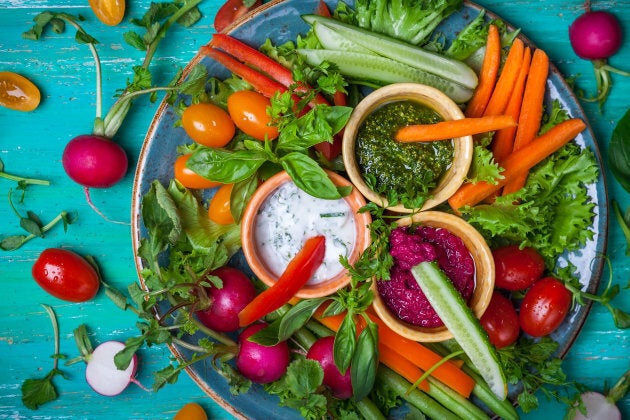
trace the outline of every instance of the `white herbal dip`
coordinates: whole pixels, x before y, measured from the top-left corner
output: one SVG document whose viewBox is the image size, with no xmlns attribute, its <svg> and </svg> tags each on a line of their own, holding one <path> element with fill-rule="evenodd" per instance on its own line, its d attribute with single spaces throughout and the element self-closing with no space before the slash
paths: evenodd
<svg viewBox="0 0 630 420">
<path fill-rule="evenodd" d="M 284 272 L 289 262 L 298 252 L 308 238 L 322 234 L 326 239 L 324 260 L 307 284 L 315 284 L 330 278 L 342 271 L 343 267 L 339 261 L 340 256 L 349 257 L 354 247 L 356 239 L 356 227 L 351 207 L 344 199 L 330 200 L 322 199 L 311 196 L 297 187 L 294 182 L 286 182 L 280 186 L 268 197 L 260 208 L 255 219 L 254 235 L 258 252 L 270 271 L 279 276 Z"/>
</svg>

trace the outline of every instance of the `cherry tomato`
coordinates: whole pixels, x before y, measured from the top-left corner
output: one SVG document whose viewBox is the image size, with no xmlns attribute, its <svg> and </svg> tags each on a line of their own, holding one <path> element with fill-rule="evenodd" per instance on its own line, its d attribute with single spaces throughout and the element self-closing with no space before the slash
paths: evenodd
<svg viewBox="0 0 630 420">
<path fill-rule="evenodd" d="M 37 108 L 41 99 L 41 93 L 35 84 L 25 77 L 19 74 L 11 72 L 0 72 L 0 105 L 12 109 L 20 111 L 31 111 Z"/>
<path fill-rule="evenodd" d="M 549 334 L 558 328 L 565 318 L 570 308 L 572 300 L 572 293 L 564 286 L 562 282 L 552 277 L 545 277 L 536 282 L 526 293 L 522 301 L 519 314 L 519 320 L 523 331 L 528 334 L 534 337 L 541 337 Z"/>
<path fill-rule="evenodd" d="M 227 225 L 235 223 L 231 212 L 230 201 L 231 193 L 233 188 L 233 184 L 225 184 L 218 189 L 210 201 L 208 212 L 209 218 L 216 223 L 223 225 Z"/>
<path fill-rule="evenodd" d="M 228 97 L 227 104 L 229 113 L 236 126 L 246 134 L 262 141 L 275 139 L 278 135 L 278 131 L 276 127 L 270 126 L 271 118 L 267 113 L 267 109 L 270 105 L 270 100 L 258 92 L 247 90 L 235 92 Z"/>
<path fill-rule="evenodd" d="M 527 247 L 520 249 L 518 245 L 509 245 L 493 250 L 493 254 L 495 265 L 495 286 L 501 288 L 512 291 L 521 290 L 525 290 L 542 277 L 545 267 L 545 263 L 543 257 L 533 248 Z"/>
<path fill-rule="evenodd" d="M 234 21 L 262 4 L 261 0 L 256 0 L 252 6 L 248 7 L 243 4 L 243 0 L 227 0 L 217 13 L 214 20 L 215 32 L 221 32 Z"/>
<path fill-rule="evenodd" d="M 48 293 L 60 299 L 72 302 L 84 302 L 93 298 L 99 290 L 100 278 L 95 268 L 83 257 L 71 251 L 57 248 L 44 249 L 32 267 L 32 275 L 35 281 Z"/>
<path fill-rule="evenodd" d="M 174 178 L 187 188 L 196 189 L 200 189 L 213 188 L 223 184 L 210 180 L 201 176 L 190 169 L 186 166 L 187 162 L 191 155 L 187 153 L 186 155 L 182 155 L 177 158 L 174 164 Z"/>
<path fill-rule="evenodd" d="M 195 403 L 188 403 L 181 408 L 175 415 L 172 420 L 207 420 L 207 415 L 205 411 L 199 404 Z"/>
<path fill-rule="evenodd" d="M 89 4 L 96 17 L 103 23 L 110 26 L 118 25 L 123 19 L 125 12 L 125 0 L 89 0 Z"/>
<path fill-rule="evenodd" d="M 488 334 L 490 341 L 495 347 L 500 348 L 508 346 L 516 341 L 520 333 L 519 317 L 511 301 L 499 292 L 495 291 L 486 310 L 480 319 L 480 323 Z"/>
<path fill-rule="evenodd" d="M 235 125 L 228 113 L 218 106 L 211 103 L 197 103 L 189 106 L 183 111 L 182 118 L 182 124 L 185 131 L 191 139 L 200 144 L 210 147 L 222 147 L 228 144 L 235 134 Z"/>
</svg>

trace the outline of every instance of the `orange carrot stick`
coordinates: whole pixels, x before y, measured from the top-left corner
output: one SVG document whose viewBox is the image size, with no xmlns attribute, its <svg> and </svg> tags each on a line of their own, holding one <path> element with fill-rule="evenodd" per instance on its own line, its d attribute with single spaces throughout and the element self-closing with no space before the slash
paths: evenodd
<svg viewBox="0 0 630 420">
<path fill-rule="evenodd" d="M 518 121 L 522 104 L 525 85 L 531 62 L 531 50 L 528 46 L 524 51 L 520 70 L 508 103 L 505 110 L 505 114 L 511 116 Z M 495 159 L 499 164 L 514 150 L 514 140 L 517 128 L 517 126 L 498 130 L 495 134 L 491 147 Z"/>
<path fill-rule="evenodd" d="M 379 358 L 382 363 L 404 378 L 412 384 L 413 384 L 425 373 L 413 363 L 400 355 L 398 352 L 379 341 L 378 349 L 379 351 Z M 416 386 L 423 391 L 429 391 L 429 382 L 425 379 Z"/>
<path fill-rule="evenodd" d="M 508 54 L 487 106 L 484 111 L 484 115 L 500 115 L 504 113 L 519 74 L 523 62 L 524 44 L 522 40 L 515 38 L 511 46 Z"/>
<path fill-rule="evenodd" d="M 456 120 L 443 121 L 431 124 L 416 124 L 403 127 L 395 134 L 395 139 L 400 142 L 421 142 L 453 139 L 453 138 L 495 131 L 501 129 L 516 126 L 516 120 L 510 116 L 504 115 L 489 115 L 489 116 L 465 118 Z"/>
<path fill-rule="evenodd" d="M 382 346 L 386 346 L 396 353 L 398 358 L 405 359 L 416 368 L 409 374 L 415 375 L 415 369 L 425 371 L 431 369 L 442 360 L 441 356 L 417 342 L 402 337 L 388 327 L 375 313 L 367 311 L 368 316 L 379 326 L 379 350 Z M 440 365 L 431 372 L 431 376 L 440 381 L 463 396 L 468 397 L 475 385 L 475 381 L 460 369 L 452 359 Z M 337 331 L 342 323 L 345 313 L 333 316 L 321 317 L 323 310 L 318 310 L 314 317 L 321 323 L 333 331 Z M 357 323 L 358 332 L 365 327 L 364 323 Z M 386 361 L 381 359 L 384 364 L 394 370 Z M 414 380 L 418 379 L 420 375 L 416 375 Z M 401 372 L 395 371 L 405 377 Z"/>
<path fill-rule="evenodd" d="M 475 183 L 467 183 L 461 186 L 455 194 L 449 198 L 448 202 L 452 209 L 457 211 L 464 206 L 473 206 L 500 189 L 513 180 L 519 175 L 528 171 L 534 166 L 566 144 L 586 128 L 586 124 L 579 118 L 574 118 L 562 122 L 552 128 L 544 134 L 536 138 L 532 142 L 508 156 L 502 164 L 504 170 L 502 174 L 503 178 L 497 180 L 497 184 L 492 184 L 482 181 Z"/>
<path fill-rule="evenodd" d="M 525 87 L 521 109 L 519 117 L 519 126 L 517 129 L 514 141 L 514 152 L 528 144 L 536 137 L 540 129 L 543 112 L 544 97 L 549 69 L 549 60 L 547 55 L 542 49 L 536 49 L 533 54 L 529 73 Z M 527 176 L 526 172 L 507 185 L 503 190 L 503 196 L 516 191 L 524 186 Z"/>
<path fill-rule="evenodd" d="M 485 53 L 484 58 L 479 76 L 479 83 L 474 92 L 472 97 L 468 103 L 465 113 L 466 117 L 477 117 L 482 116 L 494 89 L 501 61 L 501 43 L 499 31 L 497 25 L 490 25 L 489 27 Z"/>
</svg>

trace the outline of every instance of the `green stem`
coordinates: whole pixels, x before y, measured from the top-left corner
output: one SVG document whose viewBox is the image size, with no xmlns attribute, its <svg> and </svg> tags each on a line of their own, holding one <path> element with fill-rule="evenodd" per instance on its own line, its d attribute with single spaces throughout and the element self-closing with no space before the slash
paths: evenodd
<svg viewBox="0 0 630 420">
<path fill-rule="evenodd" d="M 58 367 L 58 357 L 60 348 L 59 331 L 57 319 L 54 311 L 51 306 L 44 304 L 40 305 L 45 309 L 49 316 L 52 324 L 54 337 L 54 356 L 55 354 L 54 360 L 53 371 L 56 371 Z"/>
<path fill-rule="evenodd" d="M 26 178 L 6 173 L 7 172 L 0 172 L 0 177 L 3 178 L 10 180 L 27 184 L 38 185 L 46 185 L 46 186 L 50 185 L 50 181 L 30 178 Z"/>
<path fill-rule="evenodd" d="M 355 403 L 355 405 L 364 420 L 385 420 L 386 418 L 373 401 L 368 398 L 363 398 L 362 400 Z"/>
<path fill-rule="evenodd" d="M 482 409 L 478 407 L 469 400 L 447 386 L 429 376 L 428 381 L 430 386 L 428 393 L 430 396 L 457 415 L 464 419 L 473 420 L 471 419 L 486 420 L 490 418 Z"/>
<path fill-rule="evenodd" d="M 174 23 L 186 13 L 193 8 L 199 4 L 203 0 L 193 0 L 186 4 L 169 18 L 161 27 L 158 34 L 153 42 L 148 46 L 145 58 L 143 62 L 142 67 L 146 69 L 149 65 L 156 51 L 160 41 L 164 38 L 167 31 Z"/>
</svg>

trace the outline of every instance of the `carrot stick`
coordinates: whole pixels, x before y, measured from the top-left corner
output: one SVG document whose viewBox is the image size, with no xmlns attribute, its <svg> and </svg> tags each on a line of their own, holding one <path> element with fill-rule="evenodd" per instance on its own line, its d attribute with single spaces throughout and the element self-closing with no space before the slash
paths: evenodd
<svg viewBox="0 0 630 420">
<path fill-rule="evenodd" d="M 499 31 L 496 25 L 490 25 L 489 27 L 485 53 L 484 58 L 479 76 L 479 83 L 473 94 L 466 108 L 465 115 L 468 117 L 477 117 L 482 116 L 494 89 L 501 61 L 501 43 Z"/>
<path fill-rule="evenodd" d="M 392 330 L 373 312 L 367 311 L 367 315 L 379 326 L 379 350 L 383 345 L 396 353 L 398 358 L 405 359 L 413 365 L 415 369 L 409 374 L 414 376 L 416 368 L 422 372 L 431 369 L 442 360 L 441 356 L 419 343 L 402 337 Z M 470 395 L 475 385 L 475 381 L 460 369 L 452 359 L 435 368 L 430 375 L 440 381 L 466 398 Z M 345 313 L 333 316 L 321 317 L 323 310 L 319 310 L 314 316 L 318 321 L 333 331 L 337 331 L 342 323 Z M 358 330 L 364 327 L 363 323 L 357 323 Z M 380 360 L 387 366 L 395 370 L 384 360 Z M 420 375 L 416 375 L 414 380 L 418 379 Z M 397 371 L 402 376 L 406 376 Z"/>
<path fill-rule="evenodd" d="M 456 211 L 464 206 L 473 206 L 500 189 L 513 180 L 520 174 L 524 173 L 566 144 L 586 128 L 586 124 L 579 118 L 574 118 L 562 122 L 552 128 L 544 134 L 536 138 L 532 142 L 508 156 L 502 164 L 504 170 L 501 174 L 503 178 L 497 180 L 497 184 L 492 184 L 482 181 L 475 183 L 467 183 L 461 186 L 455 194 L 449 198 L 448 202 L 452 209 Z"/>
<path fill-rule="evenodd" d="M 522 104 L 524 88 L 531 62 L 531 50 L 528 46 L 524 51 L 523 58 L 518 76 L 509 100 L 504 113 L 511 116 L 518 121 Z M 494 158 L 500 164 L 513 150 L 513 145 L 517 126 L 499 130 L 496 132 L 491 146 Z"/>
<path fill-rule="evenodd" d="M 525 87 L 521 109 L 518 121 L 519 125 L 517 129 L 514 141 L 514 151 L 518 150 L 532 141 L 537 135 L 540 129 L 543 110 L 544 97 L 549 69 L 549 60 L 547 55 L 542 49 L 536 49 L 533 54 L 529 73 Z M 504 195 L 517 191 L 524 186 L 527 176 L 527 171 L 515 179 L 514 181 L 507 184 L 502 193 Z"/>
<path fill-rule="evenodd" d="M 403 127 L 395 134 L 395 139 L 400 142 L 421 142 L 453 139 L 453 138 L 495 131 L 504 128 L 516 126 L 516 121 L 511 116 L 503 115 L 489 115 L 481 117 L 473 117 L 454 120 L 443 121 L 432 124 L 416 124 Z"/>
<path fill-rule="evenodd" d="M 506 59 L 487 106 L 484 111 L 484 115 L 499 115 L 504 114 L 507 104 L 514 89 L 515 83 L 519 75 L 524 56 L 524 42 L 517 37 L 513 42 Z"/>
<path fill-rule="evenodd" d="M 382 363 L 404 378 L 412 384 L 413 384 L 425 373 L 413 363 L 400 355 L 398 352 L 388 346 L 383 344 L 383 342 L 379 342 L 378 348 L 379 352 L 379 358 Z M 425 379 L 416 386 L 423 391 L 429 391 L 429 382 Z"/>
</svg>

